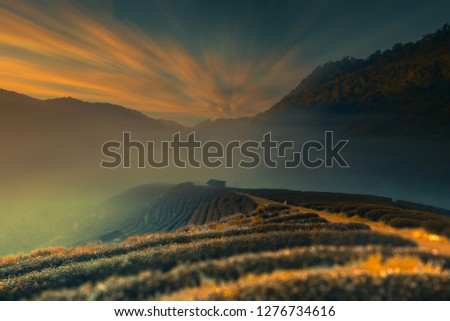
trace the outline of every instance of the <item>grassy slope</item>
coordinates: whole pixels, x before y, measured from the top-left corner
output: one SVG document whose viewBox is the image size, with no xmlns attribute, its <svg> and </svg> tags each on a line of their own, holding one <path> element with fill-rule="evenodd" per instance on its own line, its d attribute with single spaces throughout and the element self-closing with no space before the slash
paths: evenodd
<svg viewBox="0 0 450 321">
<path fill-rule="evenodd" d="M 204 225 L 190 225 L 172 233 L 160 233 L 131 238 L 124 242 L 65 249 L 47 249 L 20 257 L 2 259 L 0 266 L 0 300 L 30 299 L 71 300 L 202 299 L 375 299 L 450 299 L 449 278 L 450 258 L 445 255 L 449 241 L 442 237 L 434 248 L 426 246 L 421 239 L 397 229 L 386 230 L 367 220 L 349 218 L 344 215 L 292 206 L 282 206 L 273 201 L 252 197 L 261 204 L 253 213 L 232 215 Z M 444 250 L 436 254 L 436 248 Z"/>
<path fill-rule="evenodd" d="M 437 235 L 423 227 L 420 226 L 413 228 L 404 227 L 400 228 L 395 228 L 383 221 L 379 221 L 357 215 L 351 215 L 346 211 L 331 211 L 313 209 L 308 203 L 308 207 L 291 205 L 290 208 L 300 211 L 306 211 L 315 214 L 328 221 L 337 224 L 347 224 L 351 223 L 356 224 L 364 224 L 369 227 L 372 231 L 376 231 L 384 234 L 388 234 L 402 237 L 414 241 L 420 249 L 433 253 L 438 254 L 450 255 L 450 239 L 444 235 Z M 267 200 L 263 198 L 255 196 L 251 196 L 256 202 L 281 206 L 282 203 L 272 200 Z M 441 217 L 437 218 L 443 220 L 443 226 L 446 226 L 447 217 Z M 431 213 L 424 213 L 426 218 Z M 431 215 L 432 219 L 435 219 L 436 215 Z"/>
<path fill-rule="evenodd" d="M 118 239 L 124 240 L 128 236 L 141 235 L 149 233 L 168 232 L 173 231 L 188 224 L 202 224 L 217 220 L 237 212 L 247 213 L 255 210 L 255 204 L 247 196 L 235 193 L 231 190 L 197 186 L 191 183 L 185 183 L 177 185 L 167 185 L 157 184 L 143 185 L 129 190 L 114 197 L 107 201 L 98 208 L 98 215 L 103 216 L 103 221 L 97 223 L 105 227 L 105 232 L 118 231 Z M 101 239 L 103 235 L 96 237 Z"/>
<path fill-rule="evenodd" d="M 287 190 L 260 189 L 252 190 L 241 189 L 236 191 L 246 194 L 257 195 L 262 198 L 269 198 L 271 202 L 286 202 L 289 204 L 325 213 L 334 213 L 344 215 L 353 220 L 355 216 L 365 219 L 367 221 L 382 222 L 390 226 L 397 228 L 422 228 L 429 233 L 450 237 L 450 219 L 448 210 L 425 205 L 402 201 L 394 201 L 390 198 L 367 195 L 350 194 L 315 192 L 306 192 Z"/>
</svg>

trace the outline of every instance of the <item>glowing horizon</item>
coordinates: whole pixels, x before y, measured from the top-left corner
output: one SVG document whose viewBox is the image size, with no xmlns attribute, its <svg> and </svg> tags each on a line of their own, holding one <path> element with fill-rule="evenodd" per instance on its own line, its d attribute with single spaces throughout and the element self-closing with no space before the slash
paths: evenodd
<svg viewBox="0 0 450 321">
<path fill-rule="evenodd" d="M 294 48 L 289 52 L 279 54 L 274 52 L 266 54 L 260 62 L 249 64 L 242 56 L 231 60 L 216 49 L 202 48 L 200 57 L 195 57 L 175 39 L 156 40 L 136 26 L 119 21 L 109 12 L 88 13 L 85 8 L 67 2 L 46 12 L 43 7 L 11 2 L 0 7 L 0 15 L 3 26 L 0 30 L 0 87 L 43 99 L 71 96 L 80 100 L 110 102 L 152 114 L 186 114 L 206 118 L 250 116 L 268 107 L 279 99 L 279 95 L 266 94 L 273 91 L 274 83 L 283 77 L 285 89 L 297 82 L 304 73 L 300 68 L 292 68 L 292 64 L 301 48 Z"/>
<path fill-rule="evenodd" d="M 0 2 L 0 88 L 42 99 L 70 97 L 93 102 L 107 102 L 138 110 L 152 117 L 168 119 L 191 125 L 205 118 L 234 118 L 254 115 L 269 108 L 296 86 L 317 64 L 349 54 L 363 54 L 381 46 L 377 40 L 391 28 L 393 21 L 387 22 L 385 28 L 375 28 L 371 33 L 372 42 L 368 44 L 365 35 L 358 35 L 364 42 L 353 41 L 351 45 L 344 42 L 349 30 L 359 31 L 342 21 L 331 21 L 324 30 L 320 22 L 329 9 L 326 4 L 288 2 L 279 5 L 275 2 L 262 5 L 257 2 L 231 3 L 217 12 L 207 7 L 207 2 L 195 1 L 187 9 L 180 5 L 171 7 L 176 2 L 151 2 L 152 9 L 146 8 L 149 16 L 144 19 L 151 27 L 139 20 L 136 12 L 128 14 L 120 0 L 100 1 L 94 4 L 83 4 L 77 1 L 40 2 L 4 0 Z M 415 16 L 408 16 L 399 32 L 405 32 Z M 181 6 L 183 12 L 173 10 Z M 393 33 L 392 38 L 403 38 Z M 334 38 L 337 31 L 343 34 Z M 298 16 L 294 12 L 301 9 Z M 396 25 L 400 21 L 396 15 Z M 403 39 L 411 34 L 405 33 Z"/>
</svg>

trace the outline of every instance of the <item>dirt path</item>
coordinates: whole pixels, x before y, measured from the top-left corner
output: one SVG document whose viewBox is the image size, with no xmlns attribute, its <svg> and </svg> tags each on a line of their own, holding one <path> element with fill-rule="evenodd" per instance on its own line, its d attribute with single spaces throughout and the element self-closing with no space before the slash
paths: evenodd
<svg viewBox="0 0 450 321">
<path fill-rule="evenodd" d="M 287 205 L 294 210 L 298 210 L 301 212 L 306 212 L 315 213 L 327 220 L 331 222 L 340 223 L 347 223 L 351 222 L 358 223 L 363 223 L 370 226 L 371 230 L 386 234 L 391 234 L 403 237 L 404 238 L 410 239 L 417 243 L 420 249 L 426 251 L 431 252 L 434 254 L 441 254 L 450 255 L 450 241 L 448 238 L 427 232 L 423 229 L 417 228 L 413 228 L 397 229 L 385 224 L 382 222 L 375 222 L 356 216 L 348 218 L 344 213 L 331 213 L 307 208 L 299 206 Z M 252 195 L 246 194 L 249 197 L 261 204 L 266 205 L 275 204 L 280 205 L 284 205 L 283 203 L 267 199 Z"/>
</svg>

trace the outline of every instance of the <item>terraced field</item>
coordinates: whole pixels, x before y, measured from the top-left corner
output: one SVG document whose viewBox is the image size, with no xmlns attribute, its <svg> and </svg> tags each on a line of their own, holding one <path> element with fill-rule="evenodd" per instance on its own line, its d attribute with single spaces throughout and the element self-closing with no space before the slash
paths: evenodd
<svg viewBox="0 0 450 321">
<path fill-rule="evenodd" d="M 450 257 L 418 248 L 415 241 L 392 233 L 386 234 L 371 230 L 369 225 L 359 222 L 332 222 L 322 217 L 320 212 L 275 204 L 265 200 L 254 211 L 226 216 L 218 220 L 203 224 L 190 224 L 170 233 L 159 233 L 130 237 L 124 242 L 92 245 L 67 249 L 59 248 L 42 250 L 26 255 L 0 259 L 0 300 L 227 300 L 320 300 L 343 299 L 360 300 L 421 299 L 450 300 Z"/>
<path fill-rule="evenodd" d="M 239 191 L 264 198 L 268 198 L 276 202 L 287 202 L 288 204 L 310 209 L 345 215 L 349 218 L 356 216 L 374 222 L 382 222 L 389 226 L 397 228 L 421 228 L 429 232 L 443 236 L 450 237 L 450 211 L 446 209 L 400 200 L 396 201 L 390 198 L 368 195 L 316 192 L 307 192 L 287 190 L 259 189 L 238 190 Z"/>
<path fill-rule="evenodd" d="M 185 183 L 177 185 L 152 184 L 140 186 L 127 191 L 107 201 L 98 208 L 96 215 L 104 218 L 96 224 L 104 227 L 105 233 L 88 241 L 95 241 L 99 239 L 104 242 L 115 240 L 123 240 L 129 236 L 160 232 L 169 232 L 190 224 L 203 224 L 215 221 L 238 212 L 243 213 L 249 213 L 256 208 L 256 203 L 246 196 L 227 189 L 213 188 L 202 186 L 197 186 L 191 183 Z"/>
</svg>

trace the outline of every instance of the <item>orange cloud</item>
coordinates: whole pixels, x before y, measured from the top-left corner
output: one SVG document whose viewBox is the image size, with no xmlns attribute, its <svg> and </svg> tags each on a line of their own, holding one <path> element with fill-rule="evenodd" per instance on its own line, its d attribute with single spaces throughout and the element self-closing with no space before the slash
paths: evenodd
<svg viewBox="0 0 450 321">
<path fill-rule="evenodd" d="M 7 1 L 0 4 L 0 87 L 24 93 L 40 98 L 71 96 L 90 101 L 107 101 L 150 113 L 167 114 L 167 119 L 172 114 L 182 114 L 213 118 L 248 116 L 267 109 L 298 82 L 305 72 L 294 65 L 301 52 L 300 46 L 287 52 L 272 51 L 255 61 L 251 55 L 241 56 L 231 50 L 199 43 L 200 54 L 194 55 L 176 39 L 154 39 L 137 26 L 120 21 L 108 12 L 90 11 L 71 2 L 41 3 Z"/>
</svg>

